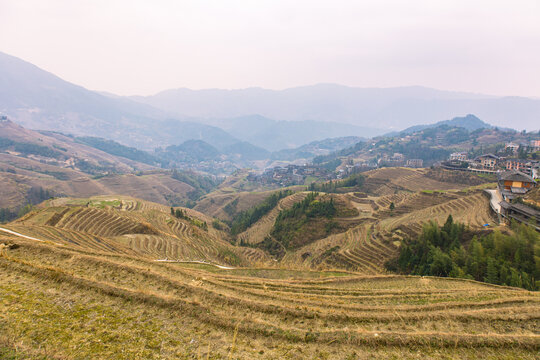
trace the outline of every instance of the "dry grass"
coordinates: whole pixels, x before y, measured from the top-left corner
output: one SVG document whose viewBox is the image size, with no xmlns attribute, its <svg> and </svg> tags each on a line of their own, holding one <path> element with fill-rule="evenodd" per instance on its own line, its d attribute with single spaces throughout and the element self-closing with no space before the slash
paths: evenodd
<svg viewBox="0 0 540 360">
<path fill-rule="evenodd" d="M 237 358 L 241 359 L 308 358 L 346 359 L 360 356 L 380 358 L 414 358 L 418 353 L 427 358 L 534 358 L 540 347 L 540 296 L 528 291 L 459 280 L 397 276 L 365 276 L 350 272 L 324 272 L 253 268 L 222 270 L 207 265 L 159 263 L 136 256 L 99 252 L 67 246 L 60 248 L 46 244 L 10 239 L 21 246 L 4 252 L 0 260 L 0 315 L 1 351 L 33 357 L 82 358 L 107 358 L 122 359 L 145 358 Z"/>
<path fill-rule="evenodd" d="M 227 240 L 228 235 L 209 226 L 207 231 L 194 225 L 188 220 L 176 218 L 170 215 L 170 208 L 162 205 L 126 197 L 101 196 L 87 199 L 74 199 L 66 198 L 49 201 L 39 208 L 5 227 L 22 234 L 83 249 L 126 254 L 137 254 L 155 259 L 192 260 L 202 260 L 233 265 L 241 265 L 247 262 L 242 250 L 231 245 Z M 192 209 L 183 209 L 192 218 L 211 225 L 213 219 Z"/>
</svg>

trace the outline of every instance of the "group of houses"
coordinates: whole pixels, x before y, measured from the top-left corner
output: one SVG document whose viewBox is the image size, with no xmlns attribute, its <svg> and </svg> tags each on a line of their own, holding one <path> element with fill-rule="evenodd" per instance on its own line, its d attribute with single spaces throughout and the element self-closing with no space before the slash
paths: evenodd
<svg viewBox="0 0 540 360">
<path fill-rule="evenodd" d="M 419 168 L 423 167 L 423 159 L 406 159 L 405 155 L 401 153 L 394 153 L 393 155 L 383 154 L 378 160 L 378 166 L 380 167 L 384 166 L 389 167 L 398 167 L 402 166 L 414 168 Z"/>
<path fill-rule="evenodd" d="M 540 178 L 540 161 L 538 160 L 525 159 L 502 157 L 497 156 L 493 154 L 484 154 L 474 159 L 473 168 L 481 168 L 481 169 L 494 171 L 501 170 L 516 170 L 526 174 L 535 178 Z"/>
<path fill-rule="evenodd" d="M 509 171 L 516 170 L 528 175 L 536 179 L 540 178 L 540 160 L 530 159 L 525 159 L 516 157 L 518 149 L 524 146 L 513 143 L 506 143 L 504 155 L 499 156 L 491 153 L 478 156 L 472 159 L 468 159 L 468 153 L 464 152 L 456 152 L 451 154 L 448 161 L 443 164 L 448 168 L 455 168 L 460 170 L 464 170 L 489 173 L 498 173 L 502 171 Z M 540 148 L 540 140 L 532 140 L 530 144 L 527 148 L 531 151 L 538 151 Z"/>
<path fill-rule="evenodd" d="M 299 185 L 304 184 L 307 177 L 312 177 L 324 180 L 330 180 L 336 178 L 336 174 L 316 165 L 295 165 L 291 164 L 286 166 L 280 166 L 266 169 L 262 174 L 258 175 L 254 173 L 250 173 L 248 176 L 248 180 L 258 182 L 262 184 L 274 184 L 282 186 Z"/>
</svg>

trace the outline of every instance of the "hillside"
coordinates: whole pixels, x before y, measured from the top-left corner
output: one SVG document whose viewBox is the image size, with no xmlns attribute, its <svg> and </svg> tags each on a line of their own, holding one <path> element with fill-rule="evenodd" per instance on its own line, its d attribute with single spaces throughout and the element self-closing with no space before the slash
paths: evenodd
<svg viewBox="0 0 540 360">
<path fill-rule="evenodd" d="M 374 274 L 385 273 L 383 263 L 396 255 L 401 240 L 419 233 L 423 224 L 429 220 L 444 222 L 450 213 L 457 221 L 463 221 L 474 229 L 482 229 L 485 223 L 496 225 L 496 220 L 490 212 L 488 199 L 477 188 L 485 187 L 491 180 L 474 175 L 441 170 L 400 168 L 384 168 L 364 173 L 362 185 L 351 188 L 339 188 L 337 193 L 325 195 L 320 188 L 316 189 L 326 201 L 331 198 L 340 209 L 332 216 L 318 215 L 306 218 L 299 211 L 298 218 L 293 217 L 280 226 L 281 230 L 275 228 L 280 213 L 292 208 L 303 200 L 307 192 L 298 192 L 279 201 L 278 205 L 244 231 L 236 236 L 236 243 L 251 249 L 261 249 L 288 266 L 299 266 L 318 269 L 342 268 Z M 206 195 L 194 208 L 230 222 L 242 212 L 254 208 L 273 192 L 234 192 L 223 194 L 218 192 Z M 280 236 L 287 239 L 288 245 L 279 240 Z M 395 208 L 390 209 L 391 202 Z"/>
<path fill-rule="evenodd" d="M 101 137 L 117 141 L 125 145 L 134 146 L 141 149 L 150 150 L 158 146 L 174 145 L 190 139 L 199 139 L 224 146 L 239 142 L 234 137 L 219 128 L 191 121 L 178 117 L 171 117 L 169 113 L 157 109 L 125 98 L 105 96 L 68 82 L 29 63 L 17 58 L 0 52 L 0 111 L 27 128 L 34 129 L 56 131 L 82 136 Z"/>
<path fill-rule="evenodd" d="M 528 192 L 526 196 L 524 198 L 525 202 L 533 205 L 534 206 L 540 207 L 540 188 L 538 185 L 536 188 Z"/>
<path fill-rule="evenodd" d="M 145 153 L 131 148 L 127 148 L 113 142 L 106 143 L 104 139 L 90 138 L 77 138 L 54 132 L 40 132 L 27 129 L 9 120 L 0 121 L 0 153 L 5 153 L 34 160 L 64 168 L 72 168 L 76 170 L 89 171 L 96 173 L 111 172 L 113 171 L 119 173 L 154 169 L 157 161 Z M 111 146 L 117 145 L 116 153 Z M 124 151 L 131 149 L 131 153 Z M 102 146 L 107 143 L 108 147 Z M 136 155 L 142 158 L 137 159 Z"/>
<path fill-rule="evenodd" d="M 43 243 L 0 233 L 0 241 L 9 246 L 2 249 L 0 260 L 2 275 L 0 279 L 0 358 L 109 358 L 122 359 L 145 358 L 233 358 L 243 359 L 308 358 L 350 359 L 359 357 L 413 359 L 421 352 L 424 359 L 456 358 L 471 359 L 517 358 L 535 359 L 540 348 L 537 318 L 540 302 L 539 294 L 520 289 L 496 286 L 472 281 L 430 277 L 392 276 L 367 276 L 349 272 L 320 272 L 254 268 L 222 269 L 209 265 L 156 262 L 152 258 L 112 252 L 108 249 Z"/>
<path fill-rule="evenodd" d="M 4 226 L 4 228 L 32 237 L 80 249 L 91 249 L 121 254 L 135 254 L 146 258 L 165 259 L 201 260 L 239 264 L 245 263 L 240 256 L 236 255 L 231 245 L 225 241 L 227 235 L 209 225 L 213 219 L 191 209 L 182 209 L 187 218 L 178 218 L 171 216 L 169 207 L 128 197 L 108 196 L 101 196 L 84 199 L 61 198 L 46 201 L 21 218 Z"/>
<path fill-rule="evenodd" d="M 212 190 L 218 184 L 217 180 L 190 172 L 162 170 L 158 168 L 164 160 L 149 153 L 101 138 L 68 136 L 60 133 L 44 131 L 39 132 L 26 129 L 8 120 L 0 121 L 0 180 L 3 184 L 0 188 L 0 209 L 16 214 L 19 208 L 29 203 L 35 204 L 47 199 L 51 196 L 76 196 L 81 197 L 118 194 L 135 196 L 146 200 L 168 205 L 185 205 Z M 36 193 L 46 193 L 50 196 L 35 197 Z"/>
<path fill-rule="evenodd" d="M 323 165 L 338 160 L 373 166 L 405 166 L 406 160 L 415 159 L 423 159 L 423 167 L 428 167 L 440 161 L 447 160 L 450 154 L 454 152 L 466 152 L 471 159 L 477 156 L 488 153 L 495 153 L 500 150 L 504 150 L 505 143 L 509 142 L 520 143 L 528 143 L 539 136 L 534 132 L 519 132 L 509 129 L 501 129 L 494 127 L 479 127 L 474 130 L 469 130 L 465 127 L 458 126 L 462 121 L 466 122 L 470 120 L 474 123 L 480 120 L 471 115 L 467 118 L 460 118 L 442 122 L 436 126 L 422 126 L 414 127 L 409 131 L 388 134 L 387 136 L 376 137 L 367 142 L 360 142 L 347 148 L 326 155 L 322 155 L 314 158 L 314 162 Z"/>
<path fill-rule="evenodd" d="M 455 358 L 484 359 L 505 358 L 535 359 L 540 346 L 537 317 L 540 310 L 540 298 L 536 292 L 460 279 L 395 275 L 386 270 L 385 263 L 397 256 L 402 243 L 418 236 L 427 220 L 443 225 L 450 214 L 475 234 L 488 234 L 498 227 L 485 196 L 473 179 L 448 177 L 453 183 L 440 180 L 447 177 L 427 169 L 388 168 L 365 173 L 359 191 L 316 195 L 306 192 L 288 193 L 244 231 L 233 236 L 226 225 L 207 214 L 223 214 L 231 219 L 265 201 L 273 192 L 214 192 L 207 195 L 192 209 L 170 207 L 126 196 L 113 195 L 85 198 L 59 198 L 45 201 L 19 219 L 0 227 L 0 254 L 0 313 L 0 357 L 27 358 L 58 356 L 66 359 L 86 357 L 117 358 L 270 358 L 416 358 L 419 351 L 425 359 Z M 264 245 L 269 236 L 281 241 L 284 250 L 277 254 Z M 287 235 L 276 231 L 276 224 L 291 221 Z M 331 221 L 338 225 L 326 228 Z"/>
</svg>

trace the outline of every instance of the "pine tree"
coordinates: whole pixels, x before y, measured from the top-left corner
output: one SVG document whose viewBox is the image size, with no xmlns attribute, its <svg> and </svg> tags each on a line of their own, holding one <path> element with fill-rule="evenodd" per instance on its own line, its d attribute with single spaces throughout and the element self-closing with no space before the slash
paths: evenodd
<svg viewBox="0 0 540 360">
<path fill-rule="evenodd" d="M 487 261 L 487 265 L 486 276 L 485 281 L 489 283 L 496 284 L 497 284 L 499 279 L 497 267 L 494 259 L 490 258 L 489 257 Z"/>
</svg>

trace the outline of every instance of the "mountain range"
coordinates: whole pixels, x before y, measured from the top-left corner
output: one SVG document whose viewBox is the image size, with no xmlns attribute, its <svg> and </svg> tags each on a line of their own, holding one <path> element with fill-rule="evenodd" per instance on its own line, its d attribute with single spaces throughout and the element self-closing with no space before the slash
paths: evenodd
<svg viewBox="0 0 540 360">
<path fill-rule="evenodd" d="M 152 96 L 123 97 L 107 93 L 92 91 L 66 81 L 16 57 L 0 53 L 0 113 L 7 114 L 13 121 L 30 129 L 57 131 L 78 136 L 91 136 L 111 139 L 125 145 L 147 150 L 181 144 L 189 140 L 201 140 L 216 148 L 221 153 L 243 151 L 242 156 L 247 157 L 258 148 L 258 159 L 263 152 L 298 148 L 305 144 L 329 138 L 352 136 L 367 138 L 421 124 L 430 124 L 455 117 L 460 114 L 473 114 L 496 126 L 517 125 L 521 128 L 536 129 L 540 115 L 540 100 L 527 98 L 503 97 L 443 91 L 420 87 L 410 87 L 379 89 L 355 88 L 331 84 L 323 84 L 280 90 L 253 88 L 238 90 L 190 90 L 186 89 L 168 90 Z"/>
<path fill-rule="evenodd" d="M 517 97 L 501 97 L 472 93 L 445 91 L 418 86 L 389 88 L 358 88 L 332 84 L 320 84 L 316 85 L 277 90 L 254 88 L 231 90 L 213 89 L 201 90 L 179 89 L 167 90 L 152 96 L 135 96 L 129 98 L 169 112 L 192 117 L 213 118 L 228 118 L 256 114 L 273 119 L 291 121 L 311 120 L 315 121 L 344 123 L 373 129 L 400 130 L 418 124 L 427 124 L 469 114 L 474 114 L 485 121 L 496 126 L 516 127 L 520 129 L 537 130 L 540 116 L 540 99 Z"/>
<path fill-rule="evenodd" d="M 247 142 L 271 151 L 300 146 L 306 143 L 334 136 L 359 135 L 374 135 L 382 131 L 365 134 L 365 129 L 349 125 L 307 121 L 297 123 L 278 121 L 257 116 L 247 116 L 236 119 L 207 119 L 184 116 L 127 98 L 107 93 L 91 91 L 82 87 L 65 81 L 60 78 L 16 57 L 0 53 L 0 113 L 6 114 L 17 123 L 29 129 L 48 130 L 78 135 L 102 137 L 114 140 L 124 144 L 146 150 L 180 144 L 188 140 L 202 140 L 223 151 L 231 147 L 238 149 L 249 148 L 238 143 Z"/>
</svg>

